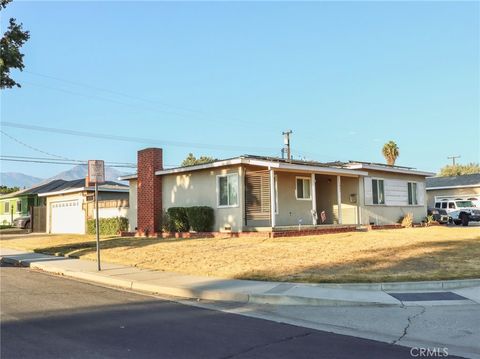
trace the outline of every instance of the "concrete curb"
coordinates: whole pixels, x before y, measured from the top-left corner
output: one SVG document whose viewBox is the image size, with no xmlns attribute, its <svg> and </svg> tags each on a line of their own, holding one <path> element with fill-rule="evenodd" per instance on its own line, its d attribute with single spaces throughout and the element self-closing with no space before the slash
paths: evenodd
<svg viewBox="0 0 480 359">
<path fill-rule="evenodd" d="M 324 284 L 313 284 L 306 286 L 299 283 L 291 283 L 293 288 L 291 293 L 269 293 L 255 289 L 248 293 L 243 290 L 225 290 L 213 288 L 199 289 L 179 286 L 165 285 L 161 283 L 153 283 L 142 280 L 122 278 L 110 276 L 102 272 L 79 270 L 74 270 L 55 265 L 55 260 L 46 259 L 32 258 L 17 258 L 13 255 L 0 255 L 0 260 L 4 262 L 28 267 L 81 280 L 114 287 L 142 292 L 183 298 L 216 301 L 278 305 L 334 306 L 400 306 L 404 305 L 398 300 L 390 296 L 385 292 L 400 291 L 426 291 L 473 287 L 480 286 L 480 279 L 426 282 L 378 283 Z M 315 288 L 319 289 L 310 295 L 307 291 Z M 351 290 L 351 294 L 346 292 Z"/>
<path fill-rule="evenodd" d="M 187 288 L 175 287 L 171 287 L 148 283 L 136 280 L 127 280 L 118 278 L 114 278 L 98 273 L 93 273 L 78 271 L 74 271 L 54 266 L 50 263 L 35 262 L 28 260 L 23 260 L 2 256 L 0 260 L 6 263 L 23 266 L 51 273 L 99 284 L 125 289 L 144 292 L 154 294 L 164 295 L 182 298 L 243 303 L 279 305 L 297 305 L 320 306 L 366 306 L 370 305 L 391 306 L 401 306 L 401 302 L 393 299 L 390 303 L 328 298 L 312 297 L 293 295 L 265 294 L 264 293 L 254 294 L 216 290 L 196 290 Z"/>
</svg>

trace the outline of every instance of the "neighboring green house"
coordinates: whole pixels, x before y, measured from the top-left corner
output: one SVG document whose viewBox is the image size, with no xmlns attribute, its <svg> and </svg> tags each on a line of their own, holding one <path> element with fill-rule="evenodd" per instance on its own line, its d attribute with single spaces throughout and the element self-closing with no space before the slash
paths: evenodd
<svg viewBox="0 0 480 359">
<path fill-rule="evenodd" d="M 16 218 L 29 215 L 30 209 L 33 206 L 44 206 L 46 202 L 45 197 L 39 197 L 38 194 L 51 191 L 65 183 L 65 180 L 54 180 L 45 184 L 38 185 L 30 188 L 20 190 L 15 192 L 0 196 L 0 224 L 11 224 Z"/>
</svg>

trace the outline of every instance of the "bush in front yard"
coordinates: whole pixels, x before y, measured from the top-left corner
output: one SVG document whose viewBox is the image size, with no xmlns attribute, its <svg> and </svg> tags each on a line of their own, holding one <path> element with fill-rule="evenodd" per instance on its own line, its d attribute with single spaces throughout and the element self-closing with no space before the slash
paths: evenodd
<svg viewBox="0 0 480 359">
<path fill-rule="evenodd" d="M 100 235 L 116 235 L 123 231 L 128 231 L 128 219 L 124 217 L 114 217 L 112 218 L 100 218 L 99 223 Z M 87 234 L 95 234 L 96 232 L 95 223 L 95 219 L 91 219 L 87 221 Z"/>
<path fill-rule="evenodd" d="M 167 209 L 168 221 L 168 227 L 170 232 L 189 232 L 190 226 L 188 219 L 187 212 L 185 207 L 172 207 Z"/>
<path fill-rule="evenodd" d="M 195 206 L 186 208 L 187 215 L 189 223 L 193 230 L 197 232 L 211 232 L 213 228 L 214 222 L 214 212 L 213 208 L 206 206 Z"/>
<path fill-rule="evenodd" d="M 401 222 L 401 225 L 406 228 L 411 228 L 413 225 L 413 213 L 406 213 Z"/>
</svg>

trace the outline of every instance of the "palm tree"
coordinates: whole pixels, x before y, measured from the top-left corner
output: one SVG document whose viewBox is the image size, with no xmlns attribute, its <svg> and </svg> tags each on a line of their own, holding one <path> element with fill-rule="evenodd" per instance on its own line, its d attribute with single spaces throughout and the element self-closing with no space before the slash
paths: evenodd
<svg viewBox="0 0 480 359">
<path fill-rule="evenodd" d="M 382 153 L 386 160 L 388 165 L 394 165 L 397 158 L 398 158 L 399 154 L 399 149 L 397 145 L 394 141 L 389 141 L 384 145 L 382 149 Z"/>
</svg>

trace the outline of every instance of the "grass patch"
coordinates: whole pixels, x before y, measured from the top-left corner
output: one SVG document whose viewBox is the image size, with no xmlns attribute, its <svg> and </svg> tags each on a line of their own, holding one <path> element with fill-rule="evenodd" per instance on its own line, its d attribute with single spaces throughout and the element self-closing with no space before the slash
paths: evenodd
<svg viewBox="0 0 480 359">
<path fill-rule="evenodd" d="M 361 282 L 430 280 L 480 278 L 480 227 L 429 227 L 374 231 L 341 233 L 317 236 L 264 239 L 257 238 L 159 239 L 124 238 L 108 236 L 102 238 L 102 260 L 156 270 L 228 278 L 305 282 Z M 4 235 L 0 245 L 10 248 L 30 250 L 50 254 L 70 255 L 95 260 L 95 236 L 71 235 L 29 236 L 14 238 Z"/>
</svg>

